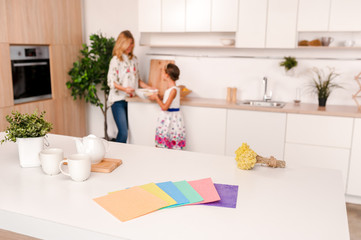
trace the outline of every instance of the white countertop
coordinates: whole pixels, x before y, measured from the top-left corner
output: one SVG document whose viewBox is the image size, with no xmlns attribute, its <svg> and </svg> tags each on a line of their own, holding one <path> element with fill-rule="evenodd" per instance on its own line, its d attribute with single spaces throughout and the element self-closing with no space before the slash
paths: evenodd
<svg viewBox="0 0 361 240">
<path fill-rule="evenodd" d="M 0 144 L 0 228 L 25 234 L 44 239 L 199 239 L 263 239 L 338 240 L 349 239 L 349 234 L 341 173 L 333 170 L 288 166 L 284 169 L 275 169 L 259 166 L 252 170 L 246 171 L 237 168 L 235 160 L 231 157 L 132 145 L 110 142 L 110 150 L 105 157 L 119 158 L 123 160 L 123 164 L 111 173 L 93 173 L 86 182 L 75 182 L 65 175 L 46 176 L 40 168 L 20 168 L 18 159 L 17 145 L 12 143 Z M 197 205 L 165 209 L 125 222 L 121 222 L 95 203 L 92 199 L 104 195 L 109 192 L 152 182 L 193 180 L 211 177 L 214 183 L 239 185 L 238 200 L 236 209 Z M 66 156 L 75 152 L 75 144 L 71 137 L 49 134 L 50 147 L 63 147 Z"/>
<path fill-rule="evenodd" d="M 236 103 L 230 103 L 225 100 L 221 99 L 200 98 L 190 97 L 185 97 L 181 99 L 181 105 L 184 106 L 205 107 L 214 108 L 219 108 L 239 110 L 274 112 L 284 113 L 305 114 L 327 116 L 350 117 L 361 118 L 361 111 L 356 106 L 346 105 L 331 105 L 329 104 L 324 107 L 319 107 L 318 104 L 306 103 L 295 104 L 293 103 L 285 103 L 285 106 L 281 108 L 275 107 L 249 106 L 250 105 L 240 104 L 240 100 Z M 131 98 L 127 98 L 127 102 L 146 103 L 151 103 L 156 104 L 155 102 L 148 99 L 142 99 L 138 97 Z"/>
</svg>

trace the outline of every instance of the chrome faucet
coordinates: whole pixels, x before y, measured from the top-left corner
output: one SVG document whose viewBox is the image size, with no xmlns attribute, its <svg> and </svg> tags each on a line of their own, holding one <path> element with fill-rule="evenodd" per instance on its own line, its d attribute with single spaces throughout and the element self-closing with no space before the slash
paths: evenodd
<svg viewBox="0 0 361 240">
<path fill-rule="evenodd" d="M 263 78 L 264 86 L 264 92 L 263 101 L 266 101 L 271 100 L 272 96 L 272 91 L 270 91 L 270 95 L 267 95 L 267 88 L 268 80 L 266 76 Z"/>
</svg>

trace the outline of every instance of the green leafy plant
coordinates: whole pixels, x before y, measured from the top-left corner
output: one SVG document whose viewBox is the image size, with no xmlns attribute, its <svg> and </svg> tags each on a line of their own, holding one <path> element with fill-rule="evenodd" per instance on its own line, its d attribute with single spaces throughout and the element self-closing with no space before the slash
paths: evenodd
<svg viewBox="0 0 361 240">
<path fill-rule="evenodd" d="M 74 100 L 76 100 L 78 96 L 80 99 L 84 98 L 86 102 L 88 102 L 100 108 L 104 118 L 104 129 L 105 139 L 109 140 L 107 132 L 107 101 L 110 89 L 107 84 L 107 74 L 110 61 L 112 57 L 112 52 L 115 42 L 114 38 L 106 38 L 101 33 L 90 35 L 90 46 L 83 44 L 80 53 L 81 55 L 77 61 L 73 63 L 73 66 L 68 73 L 72 79 L 66 83 L 67 88 L 71 90 L 71 94 Z M 99 84 L 104 96 L 103 102 L 100 98 L 97 88 Z"/>
<path fill-rule="evenodd" d="M 17 142 L 16 141 L 17 138 L 25 138 L 40 137 L 45 136 L 48 132 L 52 130 L 53 126 L 52 123 L 46 121 L 44 118 L 46 111 L 42 111 L 39 116 L 36 110 L 33 114 L 22 114 L 17 111 L 13 111 L 11 115 L 7 115 L 6 118 L 10 125 L 6 129 L 5 133 L 6 133 L 5 137 L 1 140 L 1 144 L 7 141 Z"/>
<path fill-rule="evenodd" d="M 327 74 L 324 70 L 316 68 L 313 68 L 312 71 L 313 75 L 312 84 L 311 86 L 313 91 L 317 95 L 319 99 L 327 99 L 335 88 L 342 88 L 341 84 L 335 83 L 336 78 L 340 75 L 335 72 L 334 68 L 328 68 Z"/>
<path fill-rule="evenodd" d="M 284 57 L 284 61 L 280 62 L 280 66 L 281 66 L 285 67 L 286 71 L 288 71 L 294 67 L 295 67 L 299 64 L 298 63 L 295 57 L 288 56 L 290 57 Z"/>
</svg>

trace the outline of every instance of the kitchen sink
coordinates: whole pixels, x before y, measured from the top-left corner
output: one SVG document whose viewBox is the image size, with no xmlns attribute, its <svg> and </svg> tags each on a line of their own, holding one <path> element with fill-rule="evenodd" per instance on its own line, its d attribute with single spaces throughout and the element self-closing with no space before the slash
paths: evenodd
<svg viewBox="0 0 361 240">
<path fill-rule="evenodd" d="M 272 107 L 281 108 L 285 106 L 285 103 L 283 102 L 275 101 L 271 101 L 253 100 L 246 100 L 241 102 L 240 101 L 240 105 L 258 106 L 265 107 Z"/>
</svg>

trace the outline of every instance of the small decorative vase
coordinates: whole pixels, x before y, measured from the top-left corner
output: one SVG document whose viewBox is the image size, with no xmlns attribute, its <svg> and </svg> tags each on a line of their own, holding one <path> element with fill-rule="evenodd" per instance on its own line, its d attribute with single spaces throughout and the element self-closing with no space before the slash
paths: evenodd
<svg viewBox="0 0 361 240">
<path fill-rule="evenodd" d="M 321 107 L 325 107 L 326 105 L 327 98 L 319 98 L 318 100 L 320 108 Z"/>
<path fill-rule="evenodd" d="M 36 137 L 32 138 L 17 138 L 16 141 L 18 144 L 18 148 L 20 164 L 21 167 L 37 167 L 41 165 L 39 157 L 39 153 L 43 150 L 44 146 L 44 137 Z"/>
<path fill-rule="evenodd" d="M 285 69 L 285 75 L 288 76 L 295 76 L 296 70 L 296 68 L 294 67 L 290 69 L 289 70 Z"/>
</svg>

